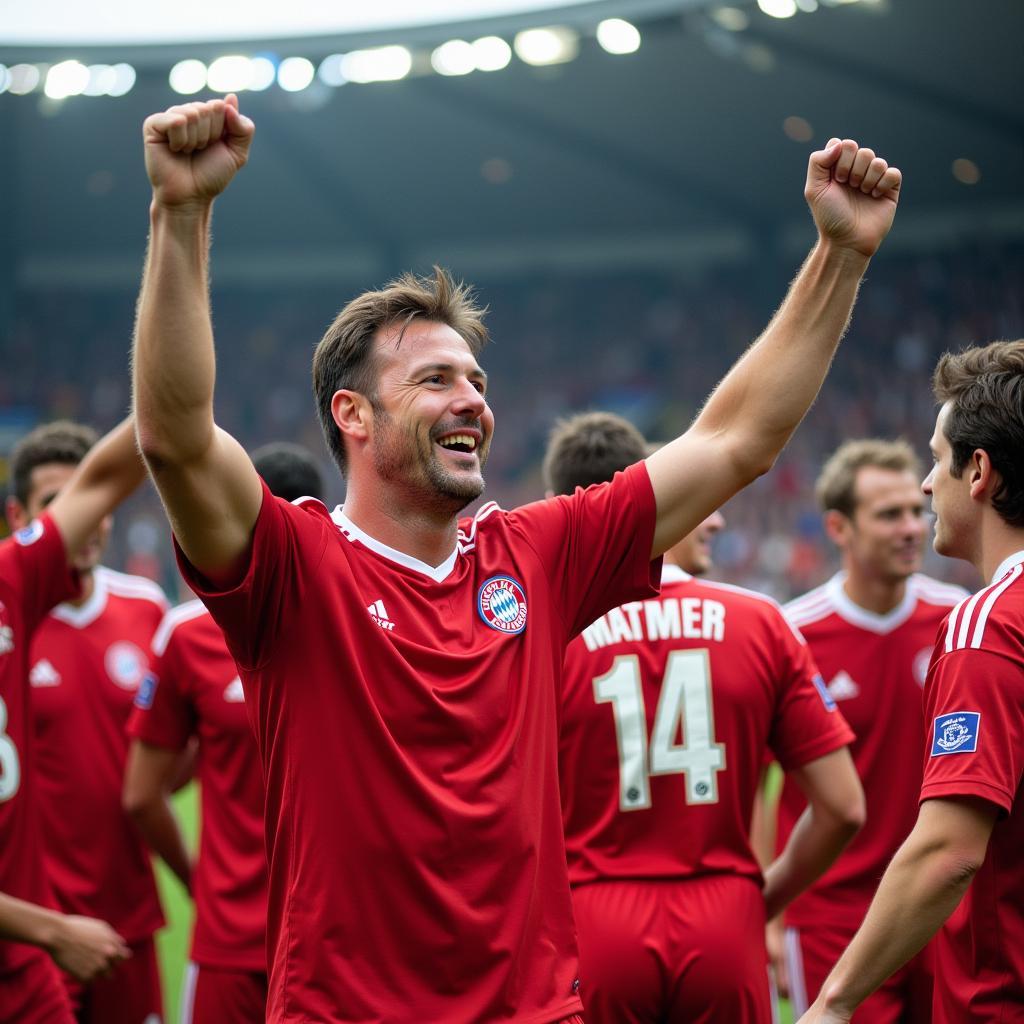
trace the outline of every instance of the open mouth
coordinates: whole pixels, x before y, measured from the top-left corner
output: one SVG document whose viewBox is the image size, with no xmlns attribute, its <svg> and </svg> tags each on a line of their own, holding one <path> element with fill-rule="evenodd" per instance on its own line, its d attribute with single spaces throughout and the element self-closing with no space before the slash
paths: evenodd
<svg viewBox="0 0 1024 1024">
<path fill-rule="evenodd" d="M 474 454 L 478 446 L 478 442 L 476 438 L 470 434 L 456 433 L 439 438 L 436 442 L 438 445 L 446 450 L 462 454 Z"/>
</svg>

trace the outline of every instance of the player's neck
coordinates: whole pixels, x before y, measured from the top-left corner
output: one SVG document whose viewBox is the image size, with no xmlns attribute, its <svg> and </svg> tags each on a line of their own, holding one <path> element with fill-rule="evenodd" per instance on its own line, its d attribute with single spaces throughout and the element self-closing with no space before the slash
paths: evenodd
<svg viewBox="0 0 1024 1024">
<path fill-rule="evenodd" d="M 900 605 L 906 594 L 906 579 L 886 580 L 867 576 L 847 566 L 847 573 L 842 587 L 847 597 L 860 608 L 878 615 L 886 615 Z"/>
<path fill-rule="evenodd" d="M 80 589 L 79 596 L 74 599 L 68 601 L 67 603 L 76 608 L 81 607 L 87 603 L 93 595 L 95 588 L 95 581 L 94 570 L 90 570 L 79 571 Z"/>
<path fill-rule="evenodd" d="M 984 584 L 988 585 L 996 571 L 1007 558 L 1024 549 L 1024 529 L 1014 529 L 994 513 L 983 521 L 979 533 L 979 541 L 975 556 L 969 559 L 981 575 Z"/>
<path fill-rule="evenodd" d="M 359 491 L 354 492 L 350 484 L 342 510 L 348 519 L 361 530 L 378 542 L 434 567 L 441 565 L 455 550 L 457 539 L 457 519 L 454 515 L 416 505 L 404 504 L 391 500 L 372 500 Z"/>
</svg>

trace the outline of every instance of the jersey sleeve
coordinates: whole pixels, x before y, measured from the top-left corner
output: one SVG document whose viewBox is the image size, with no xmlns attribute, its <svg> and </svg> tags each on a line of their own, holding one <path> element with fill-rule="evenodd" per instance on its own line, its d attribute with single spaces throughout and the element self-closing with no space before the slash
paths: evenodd
<svg viewBox="0 0 1024 1024">
<path fill-rule="evenodd" d="M 315 576 L 326 549 L 328 534 L 321 517 L 274 496 L 263 481 L 262 505 L 253 530 L 252 543 L 244 576 L 236 586 L 220 590 L 192 566 L 175 539 L 175 551 L 180 569 L 187 583 L 206 606 L 223 633 L 231 655 L 240 667 L 250 671 L 261 667 L 270 655 L 285 608 L 301 606 L 311 579 Z"/>
<path fill-rule="evenodd" d="M 60 533 L 50 516 L 45 513 L 0 545 L 0 571 L 6 588 L 21 600 L 26 629 L 31 633 L 54 606 L 77 595 L 80 588 L 79 576 L 69 564 Z"/>
<path fill-rule="evenodd" d="M 827 689 L 807 646 L 783 617 L 779 611 L 774 617 L 773 632 L 777 640 L 775 656 L 779 689 L 769 746 L 785 771 L 798 768 L 850 744 L 856 738 Z"/>
<path fill-rule="evenodd" d="M 1009 814 L 1024 771 L 1024 666 L 1009 657 L 985 649 L 958 649 L 947 653 L 934 664 L 925 692 L 925 760 L 921 799 L 967 796 L 980 797 Z"/>
<path fill-rule="evenodd" d="M 172 750 L 184 749 L 196 727 L 195 709 L 188 693 L 189 670 L 182 658 L 176 636 L 172 633 L 163 652 L 154 655 L 150 671 L 137 694 L 127 726 L 128 735 L 149 744 Z"/>
<path fill-rule="evenodd" d="M 615 475 L 611 482 L 577 490 L 572 496 L 562 496 L 527 505 L 510 514 L 511 521 L 539 557 L 554 591 L 569 637 L 575 636 L 604 612 L 627 601 L 656 594 L 660 588 L 661 558 L 651 560 L 656 514 L 654 495 L 645 464 L 641 462 Z"/>
</svg>

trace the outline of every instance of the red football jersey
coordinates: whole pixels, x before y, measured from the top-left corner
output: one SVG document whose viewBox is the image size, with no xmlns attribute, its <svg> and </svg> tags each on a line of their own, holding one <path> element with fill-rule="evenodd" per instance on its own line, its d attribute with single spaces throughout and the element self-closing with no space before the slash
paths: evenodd
<svg viewBox="0 0 1024 1024">
<path fill-rule="evenodd" d="M 869 612 L 851 601 L 843 589 L 843 573 L 786 606 L 787 615 L 805 637 L 831 695 L 839 705 L 856 736 L 850 749 L 866 795 L 867 821 L 831 868 L 785 910 L 785 923 L 798 928 L 819 927 L 832 919 L 854 928 L 862 921 L 887 864 L 916 823 L 923 741 L 922 689 L 936 632 L 950 608 L 965 596 L 965 591 L 918 574 L 908 578 L 904 600 L 886 616 Z M 783 785 L 778 818 L 778 842 L 781 849 L 807 802 L 793 782 Z"/>
<path fill-rule="evenodd" d="M 937 640 L 925 690 L 925 758 L 921 799 L 968 796 L 982 799 L 1000 809 L 985 859 L 963 899 L 935 939 L 936 961 L 935 1020 L 944 1024 L 1024 1021 L 1024 702 L 1024 550 L 1006 559 L 993 576 L 993 584 L 956 606 Z"/>
<path fill-rule="evenodd" d="M 803 642 L 771 599 L 736 587 L 695 579 L 673 564 L 663 567 L 661 596 L 610 610 L 573 641 L 566 652 L 560 733 L 560 773 L 570 879 L 573 884 L 610 879 L 676 878 L 709 873 L 732 873 L 762 880 L 750 843 L 751 812 L 767 746 L 788 769 L 798 767 L 848 744 L 853 734 L 816 686 L 817 671 Z"/>
<path fill-rule="evenodd" d="M 222 628 L 241 675 L 264 769 L 270 879 L 268 921 L 270 974 L 269 1021 L 549 1022 L 579 1012 L 576 948 L 560 815 L 557 770 L 557 695 L 565 644 L 607 608 L 655 591 L 659 561 L 650 562 L 656 507 L 646 467 L 640 463 L 607 484 L 505 513 L 491 502 L 461 524 L 456 549 L 440 566 L 432 567 L 367 536 L 338 509 L 332 516 L 315 500 L 291 506 L 265 489 L 246 577 L 233 590 L 217 593 L 183 561 L 183 570 Z"/>
<path fill-rule="evenodd" d="M 75 595 L 78 589 L 77 575 L 69 568 L 61 536 L 50 518 L 45 515 L 0 544 L 0 892 L 35 903 L 52 906 L 53 902 L 42 863 L 42 849 L 38 815 L 38 785 L 31 741 L 28 674 L 30 638 L 48 612 L 57 603 Z M 16 969 L 40 952 L 29 946 L 0 940 L 0 976 Z"/>
<path fill-rule="evenodd" d="M 42 623 L 32 639 L 29 677 L 33 706 L 33 729 L 46 871 L 61 910 L 105 919 L 131 943 L 146 938 L 164 924 L 147 846 L 139 832 L 122 810 L 121 799 L 128 742 L 125 729 L 135 695 L 149 669 L 151 641 L 168 605 L 162 590 L 150 580 L 99 567 L 93 571 L 94 591 L 83 605 L 59 604 Z"/>
<path fill-rule="evenodd" d="M 154 674 L 139 693 L 129 724 L 129 734 L 150 744 L 173 750 L 183 750 L 192 736 L 198 736 L 200 747 L 197 769 L 201 799 L 200 849 L 192 882 L 196 916 L 190 960 L 204 966 L 246 971 L 266 971 L 267 873 L 263 819 L 264 793 L 262 771 L 237 669 L 219 628 L 200 601 L 191 601 L 168 612 L 153 642 Z"/>
</svg>

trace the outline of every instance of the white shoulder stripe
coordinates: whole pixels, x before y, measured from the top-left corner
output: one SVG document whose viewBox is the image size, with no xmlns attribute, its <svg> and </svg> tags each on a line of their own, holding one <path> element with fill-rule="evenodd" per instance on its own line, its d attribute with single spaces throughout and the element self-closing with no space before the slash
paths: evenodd
<svg viewBox="0 0 1024 1024">
<path fill-rule="evenodd" d="M 961 600 L 953 609 L 948 616 L 946 633 L 944 647 L 946 652 L 952 651 L 954 647 L 954 639 L 959 619 L 963 612 L 966 605 L 971 601 L 971 597 L 969 596 Z"/>
<path fill-rule="evenodd" d="M 108 591 L 120 596 L 145 598 L 151 600 L 160 605 L 165 609 L 169 607 L 169 603 L 162 589 L 158 584 L 146 577 L 122 573 L 105 567 L 98 567 L 96 572 L 102 572 Z"/>
<path fill-rule="evenodd" d="M 152 640 L 152 651 L 157 656 L 162 656 L 165 652 L 174 630 L 181 625 L 209 613 L 201 601 L 194 599 L 171 609 L 166 613 Z"/>
<path fill-rule="evenodd" d="M 493 513 L 501 510 L 500 506 L 494 501 L 489 501 L 483 505 L 473 517 L 468 534 L 461 530 L 458 531 L 458 540 L 459 546 L 464 552 L 475 546 L 476 535 L 478 524 Z"/>
<path fill-rule="evenodd" d="M 985 592 L 986 591 L 982 590 L 972 596 L 963 608 L 954 646 L 957 648 L 965 647 L 972 617 Z"/>
<path fill-rule="evenodd" d="M 826 595 L 813 602 L 790 603 L 783 608 L 788 618 L 799 625 L 819 620 L 836 611 L 833 603 Z"/>
<path fill-rule="evenodd" d="M 971 648 L 976 649 L 981 647 L 988 618 L 992 608 L 998 599 L 1021 575 L 1024 570 L 1024 566 L 1017 564 L 1007 577 L 991 588 L 979 614 L 971 642 Z"/>
</svg>

